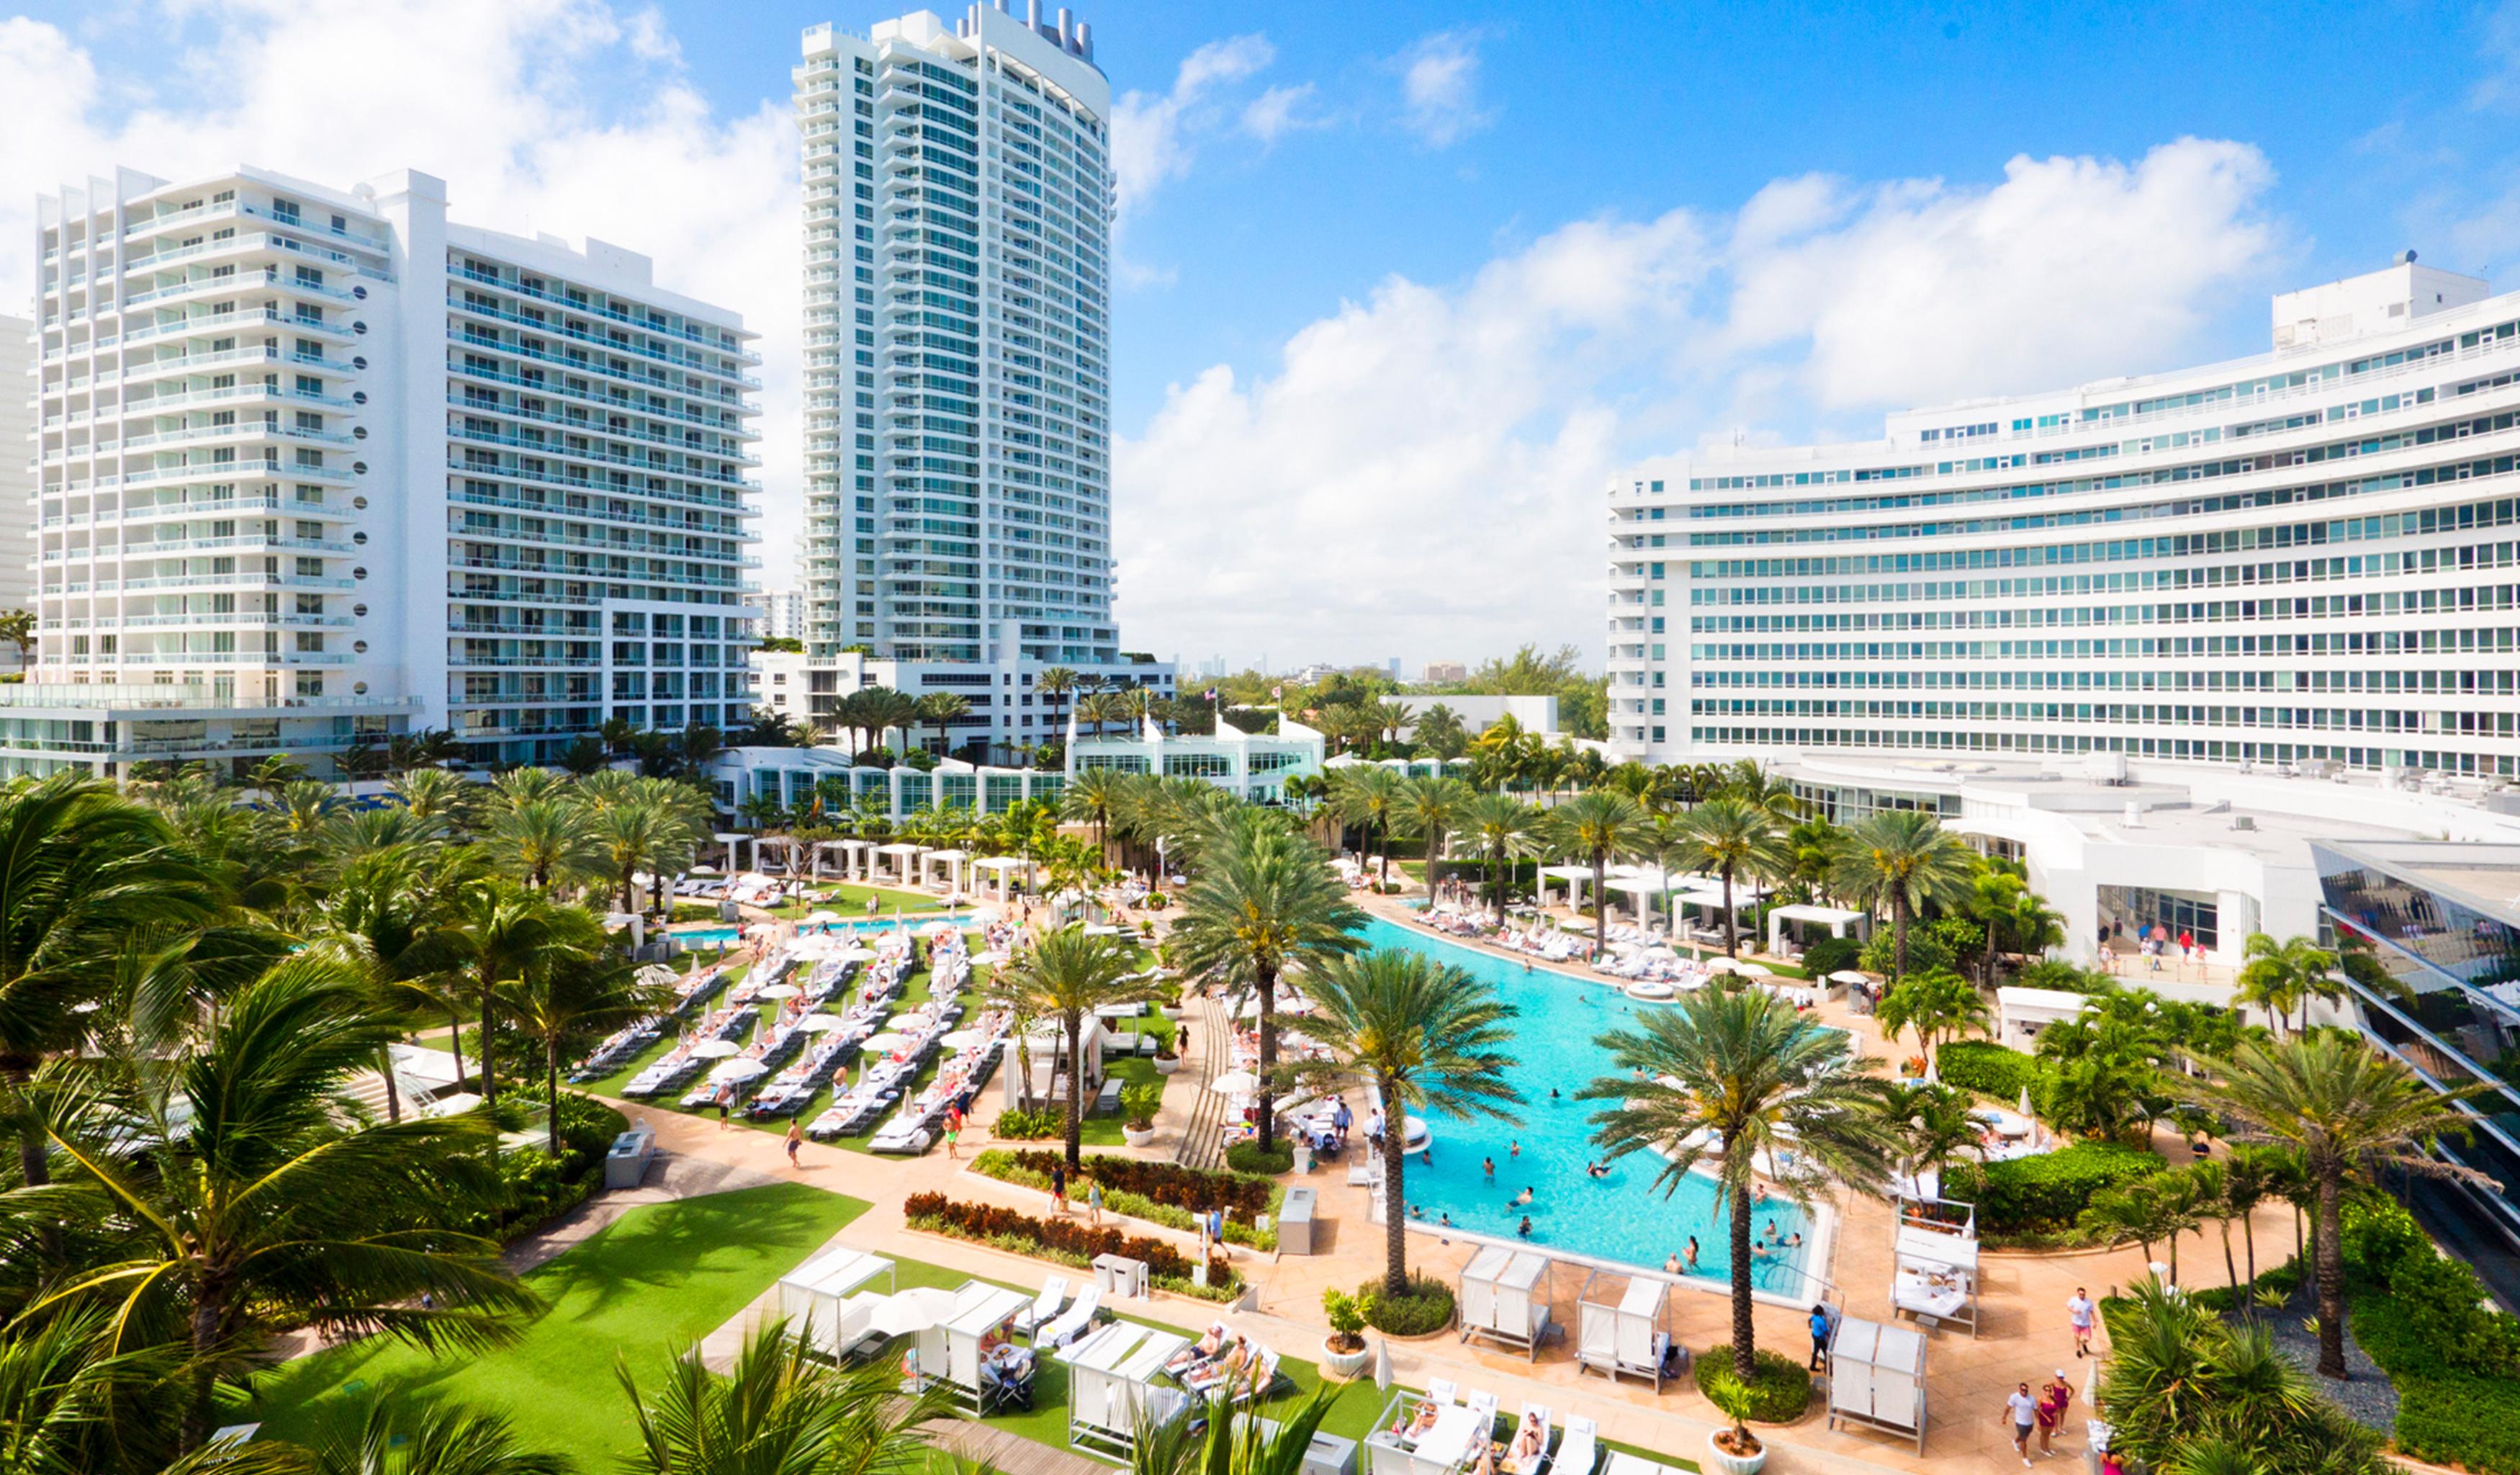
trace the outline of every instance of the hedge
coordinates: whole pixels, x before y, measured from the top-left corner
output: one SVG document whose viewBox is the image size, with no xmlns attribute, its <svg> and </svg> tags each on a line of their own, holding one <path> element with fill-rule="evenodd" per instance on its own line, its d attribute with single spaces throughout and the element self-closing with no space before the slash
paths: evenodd
<svg viewBox="0 0 2520 1475">
<path fill-rule="evenodd" d="M 1777 1424 L 1789 1423 L 1802 1416 L 1809 1404 L 1813 1382 L 1806 1366 L 1771 1350 L 1759 1349 L 1754 1352 L 1754 1375 L 1748 1387 L 1750 1406 L 1746 1415 L 1750 1421 Z M 1730 1343 L 1713 1346 L 1694 1361 L 1694 1376 L 1701 1393 L 1710 1392 L 1710 1384 L 1732 1384 L 1736 1381 L 1732 1362 L 1732 1347 Z"/>
<path fill-rule="evenodd" d="M 1225 1225 L 1225 1239 L 1270 1252 L 1279 1248 L 1274 1217 L 1282 1199 L 1283 1187 L 1267 1179 L 1113 1155 L 1089 1154 L 1081 1158 L 1081 1175 L 1103 1184 L 1105 1209 L 1188 1232 L 1197 1229 L 1193 1212 L 1219 1206 L 1230 1210 Z M 1063 1154 L 1038 1150 L 990 1149 L 976 1156 L 971 1167 L 989 1177 L 1046 1191 L 1052 1167 L 1063 1162 Z M 1257 1220 L 1265 1214 L 1273 1219 L 1269 1229 L 1258 1228 Z"/>
<path fill-rule="evenodd" d="M 2349 1325 L 2358 1343 L 2388 1373 L 2400 1399 L 2393 1434 L 2400 1451 L 2420 1459 L 2462 1465 L 2483 1475 L 2520 1475 L 2520 1320 L 2485 1305 L 2483 1286 L 2465 1265 L 2441 1255 L 2410 1215 L 2396 1202 L 2380 1199 L 2355 1202 L 2346 1211 L 2342 1247 L 2353 1296 Z"/>
<path fill-rule="evenodd" d="M 2034 1083 L 2039 1063 L 2035 1058 L 2005 1046 L 1987 1040 L 1957 1040 L 1944 1043 L 1937 1052 L 1938 1075 L 1944 1083 L 2012 1101 L 2017 1099 L 2023 1087 Z"/>
<path fill-rule="evenodd" d="M 1390 1335 L 1406 1337 L 1426 1335 L 1443 1330 L 1452 1323 L 1457 1306 L 1451 1288 L 1437 1279 L 1411 1277 L 1407 1292 L 1397 1298 L 1385 1294 L 1378 1279 L 1360 1286 L 1356 1294 L 1359 1308 L 1369 1324 Z"/>
<path fill-rule="evenodd" d="M 1241 1292 L 1238 1278 L 1221 1254 L 1209 1257 L 1207 1287 L 1193 1285 L 1194 1261 L 1164 1241 L 1150 1236 L 1129 1235 L 1115 1226 L 1097 1226 L 1071 1220 L 1040 1220 L 1007 1208 L 951 1201 L 939 1192 L 910 1194 L 903 1206 L 909 1226 L 989 1244 L 1015 1253 L 1084 1268 L 1097 1256 L 1114 1254 L 1146 1262 L 1156 1284 L 1164 1289 L 1212 1300 L 1232 1300 Z"/>
<path fill-rule="evenodd" d="M 2163 1170 L 2165 1162 L 2154 1153 L 2108 1142 L 2083 1142 L 2049 1153 L 1981 1165 L 1967 1162 L 1955 1165 L 1945 1173 L 1946 1196 L 1975 1204 L 1981 1236 L 2058 1234 L 2071 1230 L 2094 1194 Z"/>
<path fill-rule="evenodd" d="M 1294 1152 L 1292 1144 L 1282 1140 L 1273 1151 L 1264 1152 L 1256 1142 L 1236 1143 L 1227 1148 L 1226 1157 L 1229 1168 L 1238 1173 L 1258 1175 L 1275 1175 L 1292 1172 Z"/>
</svg>

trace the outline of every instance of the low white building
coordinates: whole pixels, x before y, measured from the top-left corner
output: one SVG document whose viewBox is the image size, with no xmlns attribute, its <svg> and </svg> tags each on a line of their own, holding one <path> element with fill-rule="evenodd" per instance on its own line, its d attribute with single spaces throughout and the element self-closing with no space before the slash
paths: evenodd
<svg viewBox="0 0 2520 1475">
<path fill-rule="evenodd" d="M 946 759 L 924 773 L 904 762 L 888 768 L 858 764 L 851 755 L 828 748 L 733 747 L 722 751 L 712 761 L 711 777 L 720 810 L 740 816 L 747 800 L 766 796 L 789 810 L 807 807 L 819 797 L 827 809 L 848 807 L 869 795 L 883 804 L 887 816 L 896 822 L 929 806 L 993 815 L 1023 800 L 1057 800 L 1067 779 L 1057 771 L 973 764 Z"/>
<path fill-rule="evenodd" d="M 1438 704 L 1450 710 L 1460 718 L 1464 732 L 1475 736 L 1508 715 L 1526 732 L 1549 737 L 1558 732 L 1558 699 L 1555 695 L 1403 694 L 1386 699 L 1408 709 L 1414 722 L 1400 730 L 1404 740 L 1414 735 L 1416 718 Z"/>
<path fill-rule="evenodd" d="M 1079 738 L 1072 735 L 1066 747 L 1067 776 L 1093 770 L 1196 778 L 1259 804 L 1282 803 L 1287 778 L 1317 775 L 1324 769 L 1325 738 L 1320 732 L 1282 715 L 1276 734 L 1249 734 L 1225 723 L 1213 735 L 1167 735 L 1146 723 L 1136 735 Z"/>
</svg>

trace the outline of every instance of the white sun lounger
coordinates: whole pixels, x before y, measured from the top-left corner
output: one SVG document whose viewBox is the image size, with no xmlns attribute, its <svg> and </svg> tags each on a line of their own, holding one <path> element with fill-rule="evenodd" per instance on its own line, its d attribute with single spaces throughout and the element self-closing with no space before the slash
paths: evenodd
<svg viewBox="0 0 2520 1475">
<path fill-rule="evenodd" d="M 1016 1315 L 1012 1324 L 1014 1332 L 1027 1334 L 1057 1316 L 1067 1302 L 1068 1281 L 1064 1275 L 1054 1275 L 1047 1278 L 1039 1294 L 1028 1308 Z"/>
<path fill-rule="evenodd" d="M 1566 1422 L 1566 1433 L 1553 1460 L 1555 1475 L 1592 1475 L 1598 1458 L 1598 1422 L 1591 1417 L 1571 1414 Z"/>
<path fill-rule="evenodd" d="M 1062 1346 L 1089 1326 L 1098 1310 L 1101 1292 L 1099 1285 L 1088 1284 L 1066 1311 L 1038 1329 L 1033 1339 L 1036 1346 Z"/>
</svg>

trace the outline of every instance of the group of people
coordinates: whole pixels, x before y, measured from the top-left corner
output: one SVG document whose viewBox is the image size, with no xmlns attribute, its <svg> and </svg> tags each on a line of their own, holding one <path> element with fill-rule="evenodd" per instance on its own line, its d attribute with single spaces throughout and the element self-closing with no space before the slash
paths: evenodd
<svg viewBox="0 0 2520 1475">
<path fill-rule="evenodd" d="M 2197 942 L 2190 930 L 2182 928 L 2174 938 L 2165 924 L 2157 922 L 2146 928 L 2139 925 L 2131 942 L 2123 922 L 2102 923 L 2097 936 L 2097 947 L 2103 970 L 2114 971 L 2120 957 L 2139 956 L 2145 959 L 2152 973 L 2160 972 L 2165 958 L 2175 948 L 2181 964 L 2202 963 L 2206 951 Z"/>
</svg>

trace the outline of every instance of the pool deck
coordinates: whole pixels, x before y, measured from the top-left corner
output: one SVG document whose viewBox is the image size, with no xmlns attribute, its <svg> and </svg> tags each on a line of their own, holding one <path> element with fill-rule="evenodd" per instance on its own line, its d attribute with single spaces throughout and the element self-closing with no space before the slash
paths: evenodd
<svg viewBox="0 0 2520 1475">
<path fill-rule="evenodd" d="M 2059 1470 L 2082 1463 L 2091 1363 L 2075 1361 L 2063 1305 L 2079 1284 L 2099 1296 L 2145 1273 L 2140 1251 L 1985 1256 L 1978 1335 L 1940 1329 L 1928 1338 L 1928 1432 L 1921 1458 L 1911 1444 L 1882 1435 L 1828 1430 L 1818 1407 L 1797 1424 L 1769 1431 L 1769 1469 L 1786 1475 L 1948 1469 L 1990 1473 L 2017 1467 L 2002 1400 L 2016 1382 L 2066 1368 L 2078 1399 L 2056 1443 Z M 847 1243 L 1034 1285 L 1048 1272 L 1044 1263 L 907 1230 L 900 1207 L 906 1194 L 926 1190 L 1046 1214 L 1047 1195 L 981 1176 L 937 1151 L 916 1159 L 879 1159 L 808 1143 L 799 1170 L 789 1170 L 775 1133 L 720 1129 L 709 1120 L 623 1104 L 632 1117 L 647 1115 L 667 1154 L 706 1159 L 756 1176 L 788 1177 L 872 1200 L 875 1206 L 840 1237 Z M 1687 1378 L 1662 1390 L 1577 1374 L 1565 1336 L 1547 1344 L 1537 1360 L 1445 1336 L 1389 1345 L 1397 1380 L 1413 1387 L 1438 1377 L 1496 1393 L 1507 1409 L 1527 1400 L 1598 1417 L 1605 1438 L 1697 1460 L 1719 1417 Z M 1382 1228 L 1368 1221 L 1367 1189 L 1347 1186 L 1344 1171 L 1324 1167 L 1302 1181 L 1320 1191 L 1319 1255 L 1268 1256 L 1236 1246 L 1229 1252 L 1254 1287 L 1255 1311 L 1230 1314 L 1235 1322 L 1294 1356 L 1317 1359 L 1326 1327 L 1320 1296 L 1378 1277 L 1385 1254 Z M 1887 1205 L 1840 1194 L 1822 1272 L 1838 1287 L 1841 1309 L 1855 1316 L 1887 1319 L 1893 1221 Z M 1217 1041 L 1198 1029 L 1188 1037 L 1184 1087 L 1168 1092 L 1154 1144 L 1133 1154 L 1171 1161 Z M 1669 1327 L 1680 1344 L 1699 1350 L 1730 1337 L 1730 1301 L 1721 1284 L 1672 1295 Z M 1461 1235 L 1412 1234 L 1412 1271 L 1455 1280 L 1476 1246 Z M 1160 1295 L 1115 1303 L 1115 1309 L 1194 1332 L 1219 1314 L 1213 1304 Z M 1755 1311 L 1760 1345 L 1798 1358 L 1809 1352 L 1801 1308 L 1762 1304 Z M 2278 1262 L 2293 1243 L 2288 1209 L 2271 1205 L 2253 1222 L 2263 1265 Z M 2220 1239 L 2192 1233 L 2180 1242 L 2181 1264 L 2193 1283 L 2212 1284 L 2222 1257 Z M 1554 1319 L 1571 1329 L 1584 1273 L 1562 1264 L 1550 1276 Z M 1873 1021 L 1829 1003 L 1821 1013 L 1874 1054 L 1885 1054 Z M 1358 899 L 1373 912 L 1404 925 L 1416 925 L 1402 899 Z M 1608 987 L 1597 975 L 1534 964 L 1585 988 Z M 1131 1221 L 1128 1227 L 1192 1247 L 1192 1235 Z M 993 1091 L 974 1116 L 982 1143 L 996 1108 Z M 2186 1148 L 2166 1130 L 2156 1144 L 2176 1163 Z"/>
</svg>

